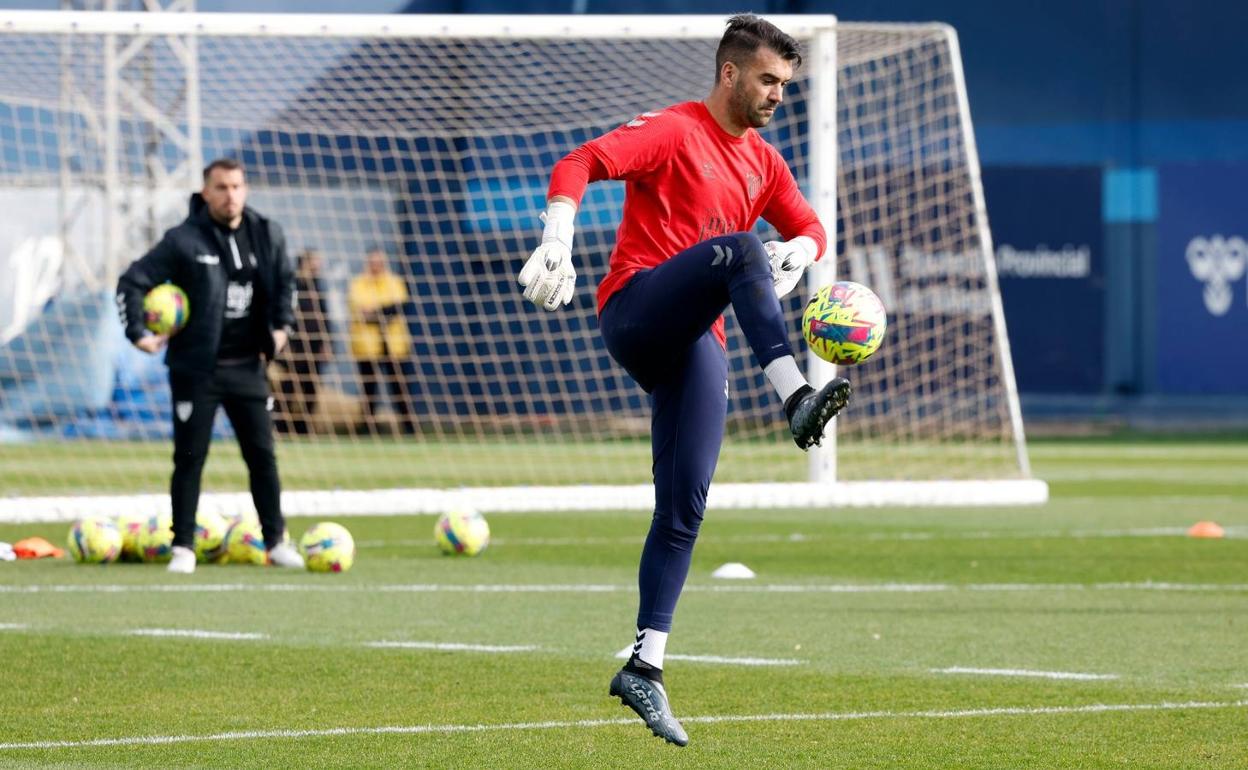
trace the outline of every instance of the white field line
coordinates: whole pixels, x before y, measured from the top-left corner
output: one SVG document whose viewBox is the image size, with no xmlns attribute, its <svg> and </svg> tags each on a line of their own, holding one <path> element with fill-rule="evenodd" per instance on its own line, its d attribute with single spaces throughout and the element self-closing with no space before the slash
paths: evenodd
<svg viewBox="0 0 1248 770">
<path fill-rule="evenodd" d="M 703 536 L 699 542 L 755 544 L 770 543 L 800 543 L 829 540 L 849 541 L 864 540 L 876 542 L 891 541 L 1069 539 L 1154 537 L 1186 537 L 1187 526 L 1158 526 L 1153 527 L 1095 530 L 1090 529 L 1029 531 L 1025 530 L 991 530 L 960 532 L 912 531 L 849 533 L 827 536 L 794 533 L 786 535 L 768 534 L 720 536 Z M 587 547 L 609 545 L 642 545 L 645 537 L 565 537 L 561 538 L 496 538 L 491 540 L 491 547 L 542 546 Z M 356 540 L 357 548 L 366 549 L 389 548 L 434 548 L 433 539 Z M 1224 538 L 1231 539 L 1248 538 L 1248 526 L 1225 526 Z"/>
<path fill-rule="evenodd" d="M 1200 466 L 1190 465 L 1167 467 L 1150 466 L 1146 467 L 1098 467 L 1094 462 L 1080 467 L 1049 467 L 1042 473 L 1046 481 L 1166 481 L 1181 485 L 1208 483 L 1226 483 L 1237 478 L 1237 469 L 1233 464 Z"/>
<path fill-rule="evenodd" d="M 1117 674 L 1101 674 L 1070 672 L 1042 671 L 1036 670 L 959 667 L 931 668 L 931 673 L 1023 677 L 1029 677 L 1062 680 L 1114 680 L 1120 678 Z"/>
<path fill-rule="evenodd" d="M 338 593 L 470 593 L 487 594 L 570 593 L 574 594 L 636 592 L 636 585 L 586 584 L 349 584 L 332 585 L 323 583 L 291 584 L 287 583 L 171 584 L 88 584 L 0 585 L 0 594 L 79 593 L 226 593 L 241 592 Z M 1248 592 L 1248 583 L 1180 583 L 1146 581 L 1092 584 L 1032 583 L 944 584 L 879 583 L 875 584 L 804 584 L 686 585 L 683 592 L 709 593 L 814 594 L 850 594 L 972 592 L 1079 592 L 1118 591 L 1173 592 Z"/>
<path fill-rule="evenodd" d="M 1188 528 L 1183 526 L 1097 530 L 1050 530 L 1042 531 L 1000 530 L 948 533 L 924 531 L 880 533 L 868 533 L 857 537 L 873 541 L 982 540 L 1068 539 L 1155 537 L 1186 537 Z M 1248 526 L 1229 526 L 1224 528 L 1227 539 L 1248 537 Z M 852 534 L 839 538 L 845 540 L 857 539 Z"/>
<path fill-rule="evenodd" d="M 28 628 L 28 624 L 22 623 L 0 623 L 0 630 L 24 630 Z"/>
<path fill-rule="evenodd" d="M 0 743 L 0 750 L 39 750 L 142 745 L 164 745 L 185 743 L 277 739 L 294 739 L 361 735 L 414 734 L 443 734 L 570 729 L 588 729 L 636 724 L 636 718 L 480 724 L 428 724 L 424 725 L 240 731 L 201 735 L 138 736 L 74 741 L 59 740 Z M 1248 708 L 1248 700 L 1234 701 L 1203 701 L 1132 704 L 1092 704 L 1080 706 L 1019 707 L 943 710 L 846 712 L 730 715 L 681 717 L 683 724 L 847 721 L 879 719 L 949 719 L 1009 716 L 1028 716 Z"/>
<path fill-rule="evenodd" d="M 645 535 L 639 536 L 532 538 L 492 538 L 489 546 L 569 546 L 574 547 L 604 545 L 644 545 Z M 777 534 L 706 536 L 700 538 L 699 542 L 730 543 L 755 543 L 804 542 L 818 538 L 800 533 L 794 533 L 783 535 Z M 435 547 L 432 538 L 424 539 L 361 540 L 356 542 L 357 548 L 412 547 Z"/>
<path fill-rule="evenodd" d="M 1192 491 L 1181 495 L 1152 496 L 1114 495 L 1114 501 L 1119 502 L 1130 503 L 1133 510 L 1150 507 L 1171 508 L 1176 504 L 1189 503 L 1196 499 L 1205 504 L 1235 504 L 1239 501 L 1234 495 L 1214 494 L 1204 495 L 1197 491 Z M 1062 504 L 1089 505 L 1095 505 L 1101 507 L 1105 505 L 1106 497 L 1090 495 L 1088 496 L 1073 496 L 1060 498 Z"/>
<path fill-rule="evenodd" d="M 794 659 L 781 659 L 750 657 L 729 657 L 714 655 L 667 654 L 664 659 L 682 661 L 728 665 L 759 666 L 783 666 L 802 665 L 805 661 Z M 629 645 L 614 655 L 616 659 L 626 660 L 632 655 L 633 645 Z"/>
<path fill-rule="evenodd" d="M 167 629 L 148 628 L 144 629 L 135 629 L 125 632 L 129 635 L 152 637 L 166 637 L 223 640 L 266 640 L 270 638 L 268 634 L 251 632 L 227 632 L 187 629 Z"/>
<path fill-rule="evenodd" d="M 524 652 L 537 651 L 539 647 L 532 645 L 492 645 L 457 643 L 449 643 L 410 641 L 377 641 L 364 643 L 364 646 L 374 648 L 411 649 L 443 651 L 456 651 L 498 653 Z"/>
<path fill-rule="evenodd" d="M 489 547 L 508 546 L 584 546 L 607 545 L 639 545 L 644 543 L 645 536 L 632 536 L 628 537 L 540 538 L 491 538 Z M 355 541 L 356 548 L 363 549 L 394 547 L 403 547 L 432 548 L 436 547 L 431 537 L 426 539 L 383 539 Z"/>
<path fill-rule="evenodd" d="M 1176 447 L 1163 445 L 1140 445 L 1122 446 L 1105 443 L 1090 443 L 1083 445 L 1067 445 L 1055 446 L 1040 444 L 1029 445 L 1029 453 L 1033 456 L 1055 461 L 1062 461 L 1072 458 L 1088 458 L 1097 459 L 1125 457 L 1138 458 L 1149 458 L 1172 461 L 1176 455 Z M 1244 458 L 1246 448 L 1241 444 L 1196 444 L 1182 445 L 1179 453 L 1187 460 L 1201 459 L 1228 462 Z"/>
<path fill-rule="evenodd" d="M 750 657 L 729 657 L 710 655 L 668 654 L 664 657 L 669 660 L 728 665 L 757 666 L 785 666 L 802 665 L 804 661 L 796 659 L 777 659 Z"/>
</svg>

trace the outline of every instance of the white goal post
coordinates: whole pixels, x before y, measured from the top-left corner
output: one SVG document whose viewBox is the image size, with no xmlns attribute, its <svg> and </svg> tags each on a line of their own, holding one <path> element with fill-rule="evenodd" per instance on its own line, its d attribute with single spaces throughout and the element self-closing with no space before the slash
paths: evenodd
<svg viewBox="0 0 1248 770">
<path fill-rule="evenodd" d="M 541 232 L 537 219 L 552 164 L 570 149 L 648 110 L 704 97 L 712 82 L 714 49 L 727 20 L 720 16 L 358 16 L 0 11 L 0 203 L 10 215 L 0 227 L 0 521 L 66 519 L 89 513 L 168 509 L 172 411 L 162 364 L 126 344 L 111 304 L 118 273 L 183 216 L 205 160 L 228 155 L 244 162 L 252 190 L 249 203 L 284 226 L 291 252 L 320 254 L 319 302 L 304 307 L 304 324 L 318 330 L 320 357 L 306 343 L 272 368 L 284 510 L 291 515 L 433 512 L 461 504 L 487 511 L 651 508 L 648 407 L 644 395 L 608 357 L 597 333 L 593 298 L 613 244 L 623 193 L 618 182 L 593 185 L 578 215 L 578 292 L 571 306 L 550 315 L 523 302 L 514 277 Z M 847 25 L 830 16 L 767 17 L 803 43 L 805 61 L 765 137 L 782 152 L 837 245 L 787 301 L 795 349 L 803 349 L 795 322 L 812 287 L 839 277 L 872 285 L 889 309 L 890 329 L 879 355 L 848 372 L 857 392 L 820 451 L 804 456 L 788 438 L 782 412 L 728 314 L 730 373 L 729 427 L 709 506 L 726 507 L 1037 504 L 1047 500 L 1047 485 L 1031 476 L 1003 316 L 956 34 L 945 25 Z M 376 248 L 409 288 L 399 316 L 411 342 L 395 351 L 397 395 L 354 359 L 350 282 Z M 250 509 L 245 471 L 222 414 L 205 474 L 201 507 L 227 512 Z M 811 356 L 807 373 L 817 383 L 833 372 Z"/>
</svg>

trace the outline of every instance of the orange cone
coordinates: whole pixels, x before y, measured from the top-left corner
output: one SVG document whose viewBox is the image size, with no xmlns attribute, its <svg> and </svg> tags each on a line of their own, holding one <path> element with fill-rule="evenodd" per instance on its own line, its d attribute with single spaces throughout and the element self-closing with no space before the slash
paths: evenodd
<svg viewBox="0 0 1248 770">
<path fill-rule="evenodd" d="M 1191 526 L 1187 532 L 1188 537 L 1203 538 L 1222 538 L 1224 535 L 1224 528 L 1212 521 L 1200 521 Z"/>
</svg>

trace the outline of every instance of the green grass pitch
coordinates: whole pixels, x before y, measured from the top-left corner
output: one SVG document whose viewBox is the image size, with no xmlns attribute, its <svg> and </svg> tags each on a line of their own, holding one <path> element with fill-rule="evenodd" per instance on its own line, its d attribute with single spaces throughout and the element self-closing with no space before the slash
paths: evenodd
<svg viewBox="0 0 1248 770">
<path fill-rule="evenodd" d="M 340 576 L 241 566 L 202 566 L 194 576 L 174 578 L 155 565 L 82 566 L 63 561 L 0 563 L 0 767 L 388 767 L 1244 768 L 1248 762 L 1248 441 L 1077 441 L 1033 442 L 1035 473 L 1051 482 L 1052 502 L 1039 508 L 709 511 L 668 648 L 667 687 L 692 740 L 684 750 L 662 744 L 605 692 L 619 651 L 631 640 L 637 558 L 649 517 L 637 512 L 493 515 L 491 549 L 476 559 L 442 558 L 432 546 L 432 517 L 342 518 L 360 545 L 355 568 Z M 65 524 L 2 524 L 0 541 L 37 534 L 62 543 Z M 752 581 L 715 581 L 710 571 L 728 561 L 744 562 L 759 575 Z M 1224 540 L 1188 539 L 1185 528 L 1207 518 L 1228 527 Z M 206 632 L 200 637 L 135 635 L 143 630 Z M 296 536 L 314 520 L 291 518 Z M 376 642 L 419 643 L 418 647 L 375 647 Z M 433 645 L 480 645 L 483 649 L 439 649 Z"/>
</svg>

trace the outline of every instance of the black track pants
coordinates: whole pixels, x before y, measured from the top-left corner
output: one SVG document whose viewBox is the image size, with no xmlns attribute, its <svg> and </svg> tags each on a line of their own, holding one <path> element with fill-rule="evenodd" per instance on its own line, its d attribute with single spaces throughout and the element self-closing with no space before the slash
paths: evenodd
<svg viewBox="0 0 1248 770">
<path fill-rule="evenodd" d="M 285 528 L 280 508 L 280 485 L 274 448 L 273 430 L 270 412 L 271 400 L 263 363 L 257 359 L 244 363 L 218 366 L 211 375 L 192 374 L 170 370 L 170 382 L 173 401 L 174 467 L 171 483 L 174 545 L 193 547 L 196 515 L 203 467 L 208 455 L 217 406 L 223 406 L 234 430 L 249 473 L 251 494 L 260 519 L 266 546 L 271 547 L 280 541 Z"/>
</svg>

